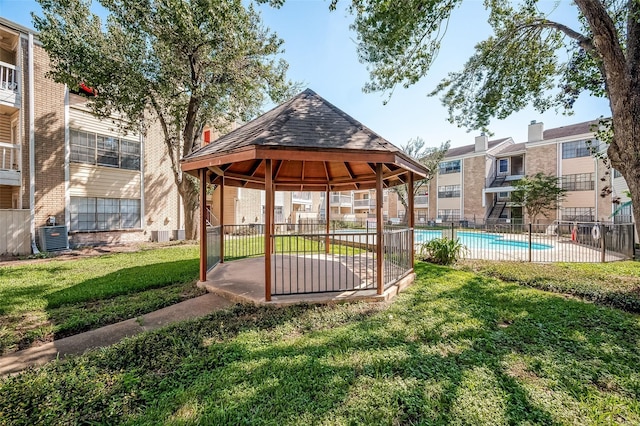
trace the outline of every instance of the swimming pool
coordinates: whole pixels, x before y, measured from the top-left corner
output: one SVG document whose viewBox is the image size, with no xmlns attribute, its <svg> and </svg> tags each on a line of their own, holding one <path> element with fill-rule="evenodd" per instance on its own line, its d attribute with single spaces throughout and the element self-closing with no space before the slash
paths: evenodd
<svg viewBox="0 0 640 426">
<path fill-rule="evenodd" d="M 504 239 L 504 235 L 487 233 L 467 232 L 461 232 L 457 232 L 457 236 L 460 240 L 460 242 L 469 248 L 487 248 L 491 249 L 510 248 L 516 248 L 529 249 L 529 241 L 521 241 L 508 239 Z M 442 230 L 415 230 L 414 234 L 415 238 L 415 243 L 421 243 L 429 241 L 433 239 L 442 237 Z M 544 250 L 553 249 L 552 245 L 537 243 L 531 243 L 532 250 Z"/>
</svg>

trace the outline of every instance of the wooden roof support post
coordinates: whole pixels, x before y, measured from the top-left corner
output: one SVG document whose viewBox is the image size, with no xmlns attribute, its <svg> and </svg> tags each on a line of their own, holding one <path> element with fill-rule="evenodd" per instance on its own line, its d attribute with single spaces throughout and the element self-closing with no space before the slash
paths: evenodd
<svg viewBox="0 0 640 426">
<path fill-rule="evenodd" d="M 225 237 L 224 228 L 225 224 L 224 207 L 224 190 L 225 180 L 223 175 L 221 178 L 221 182 L 219 186 L 220 210 L 220 219 L 219 217 L 220 225 L 220 263 L 224 263 L 225 249 Z"/>
<path fill-rule="evenodd" d="M 384 291 L 383 268 L 384 261 L 383 222 L 383 182 L 382 163 L 376 163 L 375 167 L 376 171 L 376 278 L 377 294 L 381 295 Z"/>
<path fill-rule="evenodd" d="M 414 237 L 415 216 L 414 201 L 414 174 L 411 172 L 409 172 L 407 182 L 408 206 L 408 215 L 409 241 L 409 266 L 413 271 L 414 265 L 415 248 Z"/>
<path fill-rule="evenodd" d="M 206 203 L 206 181 L 207 169 L 205 168 L 200 169 L 200 281 L 204 283 L 207 279 L 207 248 Z"/>
<path fill-rule="evenodd" d="M 265 301 L 271 301 L 271 297 L 272 255 L 272 238 L 274 201 L 273 192 L 273 184 L 272 163 L 272 159 L 266 159 L 265 162 L 265 242 L 264 240 L 265 248 Z"/>
<path fill-rule="evenodd" d="M 325 202 L 325 218 L 326 224 L 325 231 L 326 235 L 325 242 L 325 252 L 328 254 L 330 251 L 330 240 L 329 236 L 330 232 L 330 185 L 327 185 L 326 191 Z"/>
</svg>

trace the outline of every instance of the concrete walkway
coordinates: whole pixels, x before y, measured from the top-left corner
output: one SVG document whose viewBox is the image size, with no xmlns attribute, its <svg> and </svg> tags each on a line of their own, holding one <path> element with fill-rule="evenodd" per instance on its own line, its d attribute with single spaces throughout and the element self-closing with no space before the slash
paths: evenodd
<svg viewBox="0 0 640 426">
<path fill-rule="evenodd" d="M 174 322 L 198 318 L 217 310 L 225 308 L 234 303 L 227 299 L 214 294 L 209 293 L 147 314 L 139 318 L 128 320 L 58 340 L 36 347 L 16 352 L 0 358 L 0 376 L 17 373 L 29 367 L 43 365 L 52 360 L 70 355 L 82 354 L 87 350 L 111 345 L 125 338 L 147 331 L 156 329 Z"/>
</svg>

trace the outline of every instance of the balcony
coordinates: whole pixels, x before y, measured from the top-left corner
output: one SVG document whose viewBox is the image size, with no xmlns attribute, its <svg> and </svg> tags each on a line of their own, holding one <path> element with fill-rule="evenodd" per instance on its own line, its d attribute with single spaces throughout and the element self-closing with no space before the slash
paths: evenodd
<svg viewBox="0 0 640 426">
<path fill-rule="evenodd" d="M 376 204 L 376 203 L 375 199 L 356 199 L 353 201 L 353 205 L 354 209 L 366 209 L 375 208 Z"/>
<path fill-rule="evenodd" d="M 330 205 L 333 207 L 351 207 L 352 203 L 352 197 L 349 195 L 335 194 L 331 194 L 330 199 Z"/>
<path fill-rule="evenodd" d="M 5 104 L 18 108 L 19 106 L 19 87 L 18 83 L 19 79 L 17 73 L 16 67 L 17 66 L 0 61 L 0 101 Z"/>
<path fill-rule="evenodd" d="M 428 202 L 428 195 L 419 195 L 414 197 L 414 208 L 427 208 L 429 203 Z"/>
<path fill-rule="evenodd" d="M 312 199 L 311 192 L 305 192 L 297 191 L 292 193 L 292 203 L 294 204 L 298 204 L 311 205 L 312 203 Z"/>
<path fill-rule="evenodd" d="M 0 185 L 20 186 L 21 182 L 20 161 L 20 157 L 21 153 L 20 146 L 4 142 L 0 142 Z"/>
</svg>

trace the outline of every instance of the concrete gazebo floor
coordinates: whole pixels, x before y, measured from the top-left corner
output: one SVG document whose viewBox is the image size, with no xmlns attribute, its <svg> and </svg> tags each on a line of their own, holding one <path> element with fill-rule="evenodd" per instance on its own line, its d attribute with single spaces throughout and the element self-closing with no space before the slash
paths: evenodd
<svg viewBox="0 0 640 426">
<path fill-rule="evenodd" d="M 282 306 L 305 303 L 316 304 L 327 304 L 363 301 L 370 302 L 384 302 L 390 300 L 414 281 L 415 274 L 411 273 L 390 286 L 380 296 L 375 289 L 357 290 L 273 296 L 268 303 L 265 298 L 265 261 L 264 257 L 251 258 L 226 262 L 218 265 L 208 272 L 206 281 L 201 281 L 197 284 L 211 293 L 219 295 L 238 303 L 249 303 L 259 305 L 269 305 Z M 283 277 L 290 276 L 288 266 L 284 264 Z"/>
</svg>

